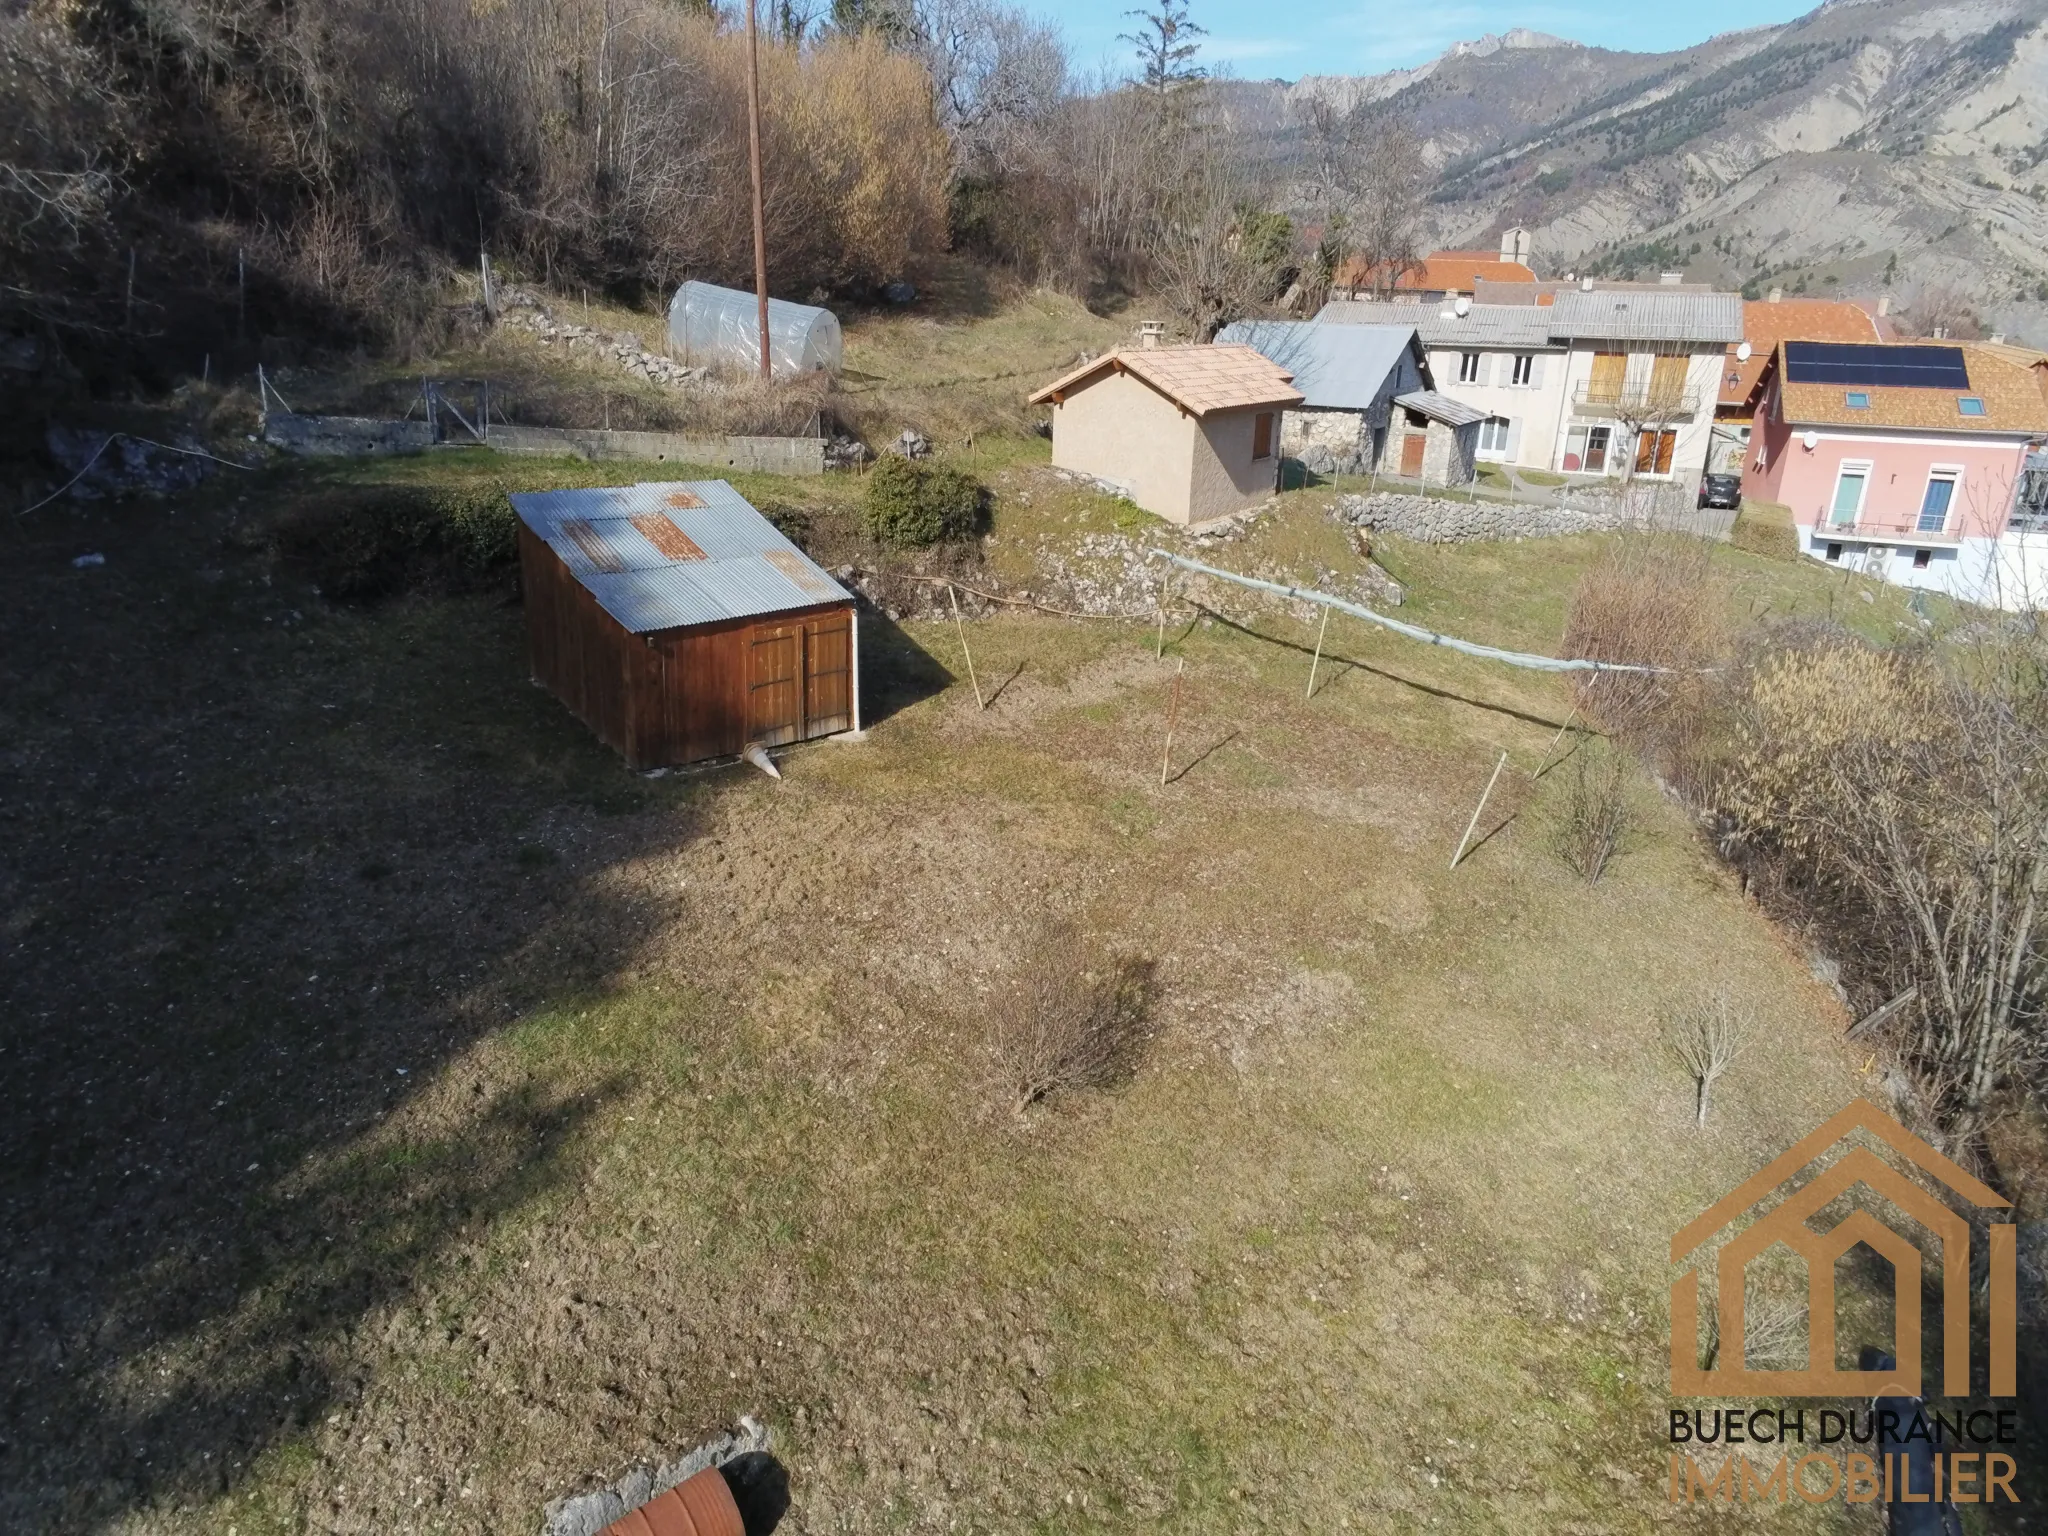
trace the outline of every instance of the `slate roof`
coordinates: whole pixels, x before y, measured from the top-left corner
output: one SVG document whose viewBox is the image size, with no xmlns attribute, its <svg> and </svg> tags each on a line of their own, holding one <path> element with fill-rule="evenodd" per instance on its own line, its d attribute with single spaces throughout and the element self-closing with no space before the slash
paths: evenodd
<svg viewBox="0 0 2048 1536">
<path fill-rule="evenodd" d="M 1546 349 L 1552 346 L 1551 307 L 1473 304 L 1462 317 L 1437 301 L 1418 303 L 1332 299 L 1317 315 L 1318 324 L 1411 326 L 1416 329 L 1427 347 L 1452 347 Z"/>
<path fill-rule="evenodd" d="M 1292 374 L 1247 345 L 1215 344 L 1206 346 L 1118 349 L 1090 361 L 1029 396 L 1034 405 L 1065 394 L 1099 374 L 1113 370 L 1132 374 L 1193 416 L 1202 417 L 1220 411 L 1265 406 L 1299 405 L 1304 397 L 1292 384 Z"/>
<path fill-rule="evenodd" d="M 1951 343 L 1964 354 L 1969 389 L 1856 386 L 1852 389 L 1837 383 L 1792 383 L 1783 381 L 1783 344 L 1773 353 L 1769 369 L 1780 381 L 1782 419 L 1791 424 L 1949 431 L 1961 434 L 2020 435 L 2048 434 L 2048 405 L 2030 369 L 1985 346 Z M 1966 396 L 1983 401 L 1983 415 L 1963 416 L 1959 401 Z M 1851 409 L 1846 400 L 1851 392 L 1868 399 L 1867 407 Z"/>
<path fill-rule="evenodd" d="M 641 634 L 853 600 L 852 596 L 783 535 L 724 481 L 709 481 L 513 494 L 510 499 L 523 524 L 548 545 L 613 618 L 631 633 Z"/>
<path fill-rule="evenodd" d="M 1389 377 L 1398 373 L 1403 356 L 1413 351 L 1424 383 L 1433 382 L 1413 324 L 1378 326 L 1328 326 L 1313 322 L 1257 320 L 1236 322 L 1219 333 L 1218 342 L 1248 345 L 1289 373 L 1308 407 L 1362 411 L 1371 408 L 1387 388 Z"/>
<path fill-rule="evenodd" d="M 1677 292 L 1642 289 L 1627 291 L 1604 290 L 1563 292 L 1544 312 L 1553 338 L 1620 341 L 1735 344 L 1743 339 L 1743 302 L 1738 294 Z"/>
<path fill-rule="evenodd" d="M 1396 396 L 1396 404 L 1454 428 L 1460 427 L 1487 420 L 1487 412 L 1434 391 L 1419 391 Z"/>
</svg>

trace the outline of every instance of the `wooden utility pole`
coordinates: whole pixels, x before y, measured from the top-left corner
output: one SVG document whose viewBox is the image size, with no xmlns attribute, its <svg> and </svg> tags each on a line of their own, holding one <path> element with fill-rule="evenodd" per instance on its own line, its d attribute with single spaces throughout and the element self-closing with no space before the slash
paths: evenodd
<svg viewBox="0 0 2048 1536">
<path fill-rule="evenodd" d="M 764 197 L 757 25 L 757 0 L 748 0 L 747 9 L 749 133 L 753 200 L 752 207 L 756 287 L 758 306 L 760 371 L 764 379 L 772 379 L 766 258 Z"/>
</svg>

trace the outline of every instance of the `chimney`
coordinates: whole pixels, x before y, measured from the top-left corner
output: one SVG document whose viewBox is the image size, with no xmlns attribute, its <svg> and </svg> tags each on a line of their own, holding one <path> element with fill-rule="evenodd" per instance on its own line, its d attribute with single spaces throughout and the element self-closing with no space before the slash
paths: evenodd
<svg viewBox="0 0 2048 1536">
<path fill-rule="evenodd" d="M 1782 286 L 1774 286 L 1768 291 L 1767 302 L 1775 304 L 1783 301 L 1784 293 Z"/>
<path fill-rule="evenodd" d="M 1580 279 L 1580 287 L 1581 291 L 1590 293 L 1594 291 L 1595 285 L 1595 279 L 1590 276 Z"/>
<path fill-rule="evenodd" d="M 1989 338 L 1990 345 L 2001 345 L 2005 342 L 2005 337 L 2003 333 L 1992 333 Z"/>
<path fill-rule="evenodd" d="M 1156 321 L 1144 321 L 1138 326 L 1141 350 L 1156 350 L 1160 345 L 1166 329 L 1164 322 Z"/>
<path fill-rule="evenodd" d="M 1880 296 L 1877 302 L 1876 314 L 1881 318 L 1889 315 L 1891 303 L 1891 295 L 1887 293 Z"/>
<path fill-rule="evenodd" d="M 1660 285 L 1680 285 L 1685 277 L 1683 271 L 1660 271 L 1659 280 Z"/>
</svg>

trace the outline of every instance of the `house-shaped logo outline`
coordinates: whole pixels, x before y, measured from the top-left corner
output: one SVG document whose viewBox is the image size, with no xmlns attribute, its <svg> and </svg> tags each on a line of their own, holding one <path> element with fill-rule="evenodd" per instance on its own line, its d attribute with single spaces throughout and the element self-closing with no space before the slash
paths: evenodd
<svg viewBox="0 0 2048 1536">
<path fill-rule="evenodd" d="M 1858 1146 L 1787 1194 L 1785 1199 L 1721 1247 L 1715 1264 L 1721 1357 L 1711 1370 L 1698 1366 L 1699 1265 L 1686 1269 L 1670 1287 L 1672 1392 L 1695 1396 L 1920 1396 L 1922 1324 L 1920 1247 L 1866 1211 L 1853 1211 L 1826 1233 L 1813 1231 L 1806 1219 L 1860 1183 L 1921 1222 L 1941 1242 L 1943 1283 L 1943 1393 L 1955 1397 L 1970 1393 L 1970 1228 L 1967 1220 L 1872 1151 Z M 1861 1130 L 1978 1208 L 2009 1209 L 2011 1203 L 1871 1103 L 1860 1097 L 1709 1208 L 1672 1238 L 1670 1260 L 1680 1264 L 1705 1242 L 1786 1184 L 1854 1131 Z M 1782 1241 L 1806 1261 L 1808 1282 L 1808 1365 L 1804 1370 L 1747 1369 L 1744 1279 L 1748 1263 Z M 1836 1260 L 1860 1242 L 1889 1259 L 1895 1274 L 1895 1371 L 1875 1372 L 1836 1369 L 1834 1270 Z M 2009 1397 L 2016 1393 L 2016 1228 L 2007 1221 L 1989 1226 L 1990 1395 Z"/>
</svg>

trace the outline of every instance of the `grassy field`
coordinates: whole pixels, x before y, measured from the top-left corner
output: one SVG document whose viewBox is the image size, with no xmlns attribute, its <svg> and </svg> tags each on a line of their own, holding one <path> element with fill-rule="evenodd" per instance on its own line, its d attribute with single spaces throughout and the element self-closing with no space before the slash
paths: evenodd
<svg viewBox="0 0 2048 1536">
<path fill-rule="evenodd" d="M 870 739 L 791 751 L 778 784 L 744 768 L 636 777 L 525 677 L 521 613 L 507 591 L 329 606 L 270 558 L 267 528 L 324 477 L 280 471 L 164 505 L 49 511 L 16 524 L 0 575 L 0 987 L 8 1341 L 0 1528 L 121 1533 L 534 1531 L 543 1505 L 756 1414 L 793 1470 L 792 1531 L 1635 1531 L 1686 1523 L 1663 1504 L 1666 1242 L 1673 1229 L 1860 1089 L 1838 1006 L 1649 782 L 1635 784 L 1636 830 L 1607 880 L 1587 888 L 1550 848 L 1567 767 L 1531 778 L 1570 706 L 1557 680 L 1489 667 L 1339 619 L 1307 699 L 1312 627 L 1248 599 L 1177 619 L 1159 658 L 1151 624 L 998 617 L 971 626 L 988 709 L 976 708 L 951 625 L 865 623 Z M 985 999 L 1048 913 L 1158 966 L 1157 1036 L 1133 1076 L 1017 1115 L 992 1082 Z M 1459 547 L 1375 543 L 1417 620 L 1496 644 L 1555 647 L 1572 585 L 1603 545 L 1592 538 Z M 988 567 L 1013 582 L 1088 536 L 1157 530 L 1048 472 L 1043 445 L 964 423 L 954 454 L 998 491 Z M 938 386 L 993 326 L 987 369 L 1075 345 L 1077 327 L 1025 302 L 935 344 L 914 319 L 876 320 L 848 349 L 885 404 Z M 1730 549 L 1718 555 L 1733 616 L 1832 614 L 1878 640 L 1915 624 L 1895 592 Z M 1725 983 L 1768 1022 L 1699 1134 L 1663 1035 L 1669 1014 Z M 1295 494 L 1216 564 L 1350 577 L 1359 564 L 1321 489 Z M 371 465 L 349 476 L 587 483 L 590 469 L 463 455 Z M 845 520 L 857 482 L 742 481 L 746 493 Z M 1513 765 L 1459 869 L 1448 858 L 1501 750 Z M 1185 702 L 1162 786 L 1162 715 L 1183 659 Z M 1765 1517 L 1777 1528 L 1827 1529 L 1831 1514 L 1796 1505 Z"/>
</svg>

